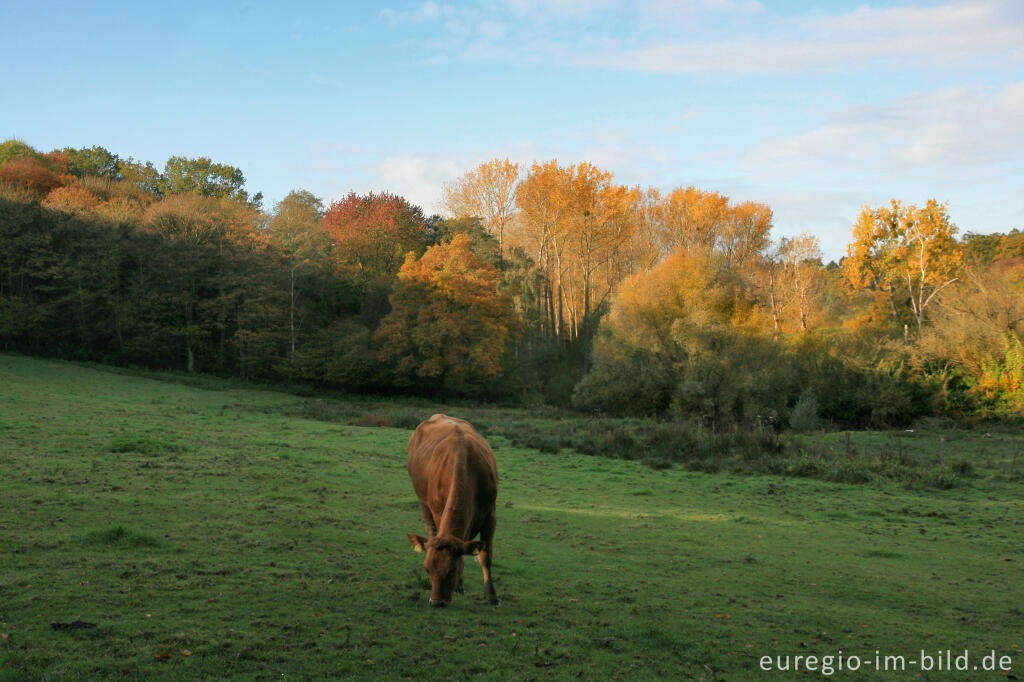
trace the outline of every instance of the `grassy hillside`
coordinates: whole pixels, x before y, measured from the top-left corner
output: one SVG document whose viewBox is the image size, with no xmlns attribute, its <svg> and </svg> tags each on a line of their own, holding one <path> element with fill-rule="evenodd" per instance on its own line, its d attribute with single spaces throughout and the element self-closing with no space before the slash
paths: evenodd
<svg viewBox="0 0 1024 682">
<path fill-rule="evenodd" d="M 432 678 L 555 679 L 572 678 L 765 679 L 758 660 L 764 655 L 857 655 L 865 662 L 859 674 L 836 673 L 846 679 L 901 679 L 918 673 L 871 672 L 876 651 L 916 661 L 920 651 L 969 650 L 973 666 L 992 650 L 1012 658 L 1012 675 L 1024 670 L 1024 505 L 1019 478 L 994 471 L 949 490 L 909 490 L 894 484 L 850 485 L 796 478 L 650 469 L 637 462 L 525 449 L 493 436 L 501 480 L 494 569 L 501 607 L 484 604 L 479 569 L 467 564 L 467 592 L 446 609 L 429 609 L 427 576 L 404 536 L 424 531 L 405 468 L 406 428 L 357 427 L 307 418 L 311 398 L 240 389 L 211 380 L 197 386 L 0 354 L 0 680 Z M 986 472 L 993 458 L 972 440 L 950 438 L 948 447 Z M 853 444 L 866 451 L 888 436 L 864 433 Z M 922 673 L 922 679 L 960 679 L 944 671 Z M 528 420 L 527 411 L 500 416 Z"/>
</svg>

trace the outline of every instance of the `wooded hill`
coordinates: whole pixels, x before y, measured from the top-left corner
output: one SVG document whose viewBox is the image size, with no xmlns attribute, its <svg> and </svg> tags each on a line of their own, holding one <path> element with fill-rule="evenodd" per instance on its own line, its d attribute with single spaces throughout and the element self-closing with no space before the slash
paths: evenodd
<svg viewBox="0 0 1024 682">
<path fill-rule="evenodd" d="M 810 234 L 773 240 L 771 207 L 689 186 L 667 191 L 617 185 L 612 174 L 589 164 L 486 162 L 444 187 L 445 217 L 427 215 L 398 195 L 352 193 L 328 206 L 307 191 L 295 190 L 268 211 L 246 188 L 241 170 L 203 158 L 172 157 L 160 172 L 152 163 L 120 158 L 101 147 L 41 152 L 16 139 L 0 144 L 0 348 L 34 354 L 238 376 L 247 380 L 305 382 L 357 391 L 409 392 L 527 404 L 546 402 L 591 411 L 717 424 L 757 422 L 808 430 L 824 422 L 856 426 L 902 425 L 922 416 L 1021 416 L 1024 412 L 1024 233 L 960 235 L 944 204 L 864 206 L 852 228 L 847 255 L 840 263 L 823 263 L 817 238 Z"/>
</svg>

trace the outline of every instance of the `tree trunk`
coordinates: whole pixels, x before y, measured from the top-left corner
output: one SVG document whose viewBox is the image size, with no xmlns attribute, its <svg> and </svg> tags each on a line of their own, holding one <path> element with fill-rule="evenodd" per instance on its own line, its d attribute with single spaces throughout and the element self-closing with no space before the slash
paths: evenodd
<svg viewBox="0 0 1024 682">
<path fill-rule="evenodd" d="M 295 303 L 296 299 L 295 280 L 295 268 L 293 263 L 290 272 L 290 307 L 289 311 L 290 321 L 290 343 L 289 366 L 289 379 L 293 379 L 295 361 L 296 347 L 295 318 Z"/>
<path fill-rule="evenodd" d="M 584 371 L 589 371 L 591 363 L 591 337 L 590 314 L 590 286 L 589 275 L 584 280 L 584 299 L 583 322 L 583 367 Z"/>
<path fill-rule="evenodd" d="M 801 286 L 799 294 L 800 308 L 800 321 L 802 333 L 806 333 L 808 329 L 807 320 L 807 297 L 805 289 Z"/>
<path fill-rule="evenodd" d="M 192 331 L 193 315 L 192 302 L 185 303 L 186 323 L 185 334 L 187 358 L 187 370 L 190 374 L 195 372 L 195 360 L 192 345 Z"/>
<path fill-rule="evenodd" d="M 556 332 L 553 292 L 549 282 L 546 287 L 547 318 L 548 324 L 547 335 L 549 339 L 555 338 L 555 330 Z"/>
<path fill-rule="evenodd" d="M 773 341 L 778 341 L 780 336 L 781 320 L 781 313 L 777 304 L 775 293 L 772 291 L 769 295 L 770 304 L 773 321 L 773 326 L 774 330 L 773 337 Z"/>
<path fill-rule="evenodd" d="M 564 305 L 562 283 L 560 274 L 559 278 L 558 297 L 558 304 L 556 328 L 556 336 L 560 342 L 561 341 L 564 333 Z"/>
<path fill-rule="evenodd" d="M 895 302 L 894 293 L 895 288 L 893 284 L 889 283 L 887 287 L 888 298 L 890 303 L 891 313 L 894 321 L 898 321 L 899 317 Z"/>
</svg>

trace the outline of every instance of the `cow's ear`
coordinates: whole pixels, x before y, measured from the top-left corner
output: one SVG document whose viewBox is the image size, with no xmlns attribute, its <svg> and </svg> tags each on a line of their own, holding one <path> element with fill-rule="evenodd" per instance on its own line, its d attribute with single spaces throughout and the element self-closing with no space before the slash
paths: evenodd
<svg viewBox="0 0 1024 682">
<path fill-rule="evenodd" d="M 481 541 L 468 541 L 463 543 L 463 554 L 468 555 L 478 555 L 484 548 L 484 543 Z"/>
<path fill-rule="evenodd" d="M 417 535 L 410 533 L 408 536 L 413 548 L 417 552 L 425 552 L 426 550 L 427 539 Z"/>
</svg>

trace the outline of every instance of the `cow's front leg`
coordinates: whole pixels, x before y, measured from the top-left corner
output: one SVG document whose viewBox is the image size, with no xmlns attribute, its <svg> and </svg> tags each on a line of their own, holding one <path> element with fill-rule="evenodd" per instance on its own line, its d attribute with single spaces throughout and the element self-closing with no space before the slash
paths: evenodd
<svg viewBox="0 0 1024 682">
<path fill-rule="evenodd" d="M 420 504 L 421 512 L 424 517 L 428 539 L 434 538 L 437 534 L 437 527 L 434 520 L 433 514 L 428 506 L 422 502 Z"/>
<path fill-rule="evenodd" d="M 493 549 L 493 541 L 496 524 L 496 518 L 492 515 L 484 524 L 480 534 L 480 539 L 483 545 L 483 547 L 476 558 L 482 568 L 484 580 L 484 596 L 486 601 L 492 605 L 496 605 L 500 604 L 500 600 L 497 595 L 492 579 L 491 570 L 491 565 Z"/>
<path fill-rule="evenodd" d="M 464 561 L 462 556 L 459 556 L 456 560 L 456 569 L 457 573 L 456 588 L 456 592 L 464 595 L 465 591 L 463 579 Z"/>
</svg>

